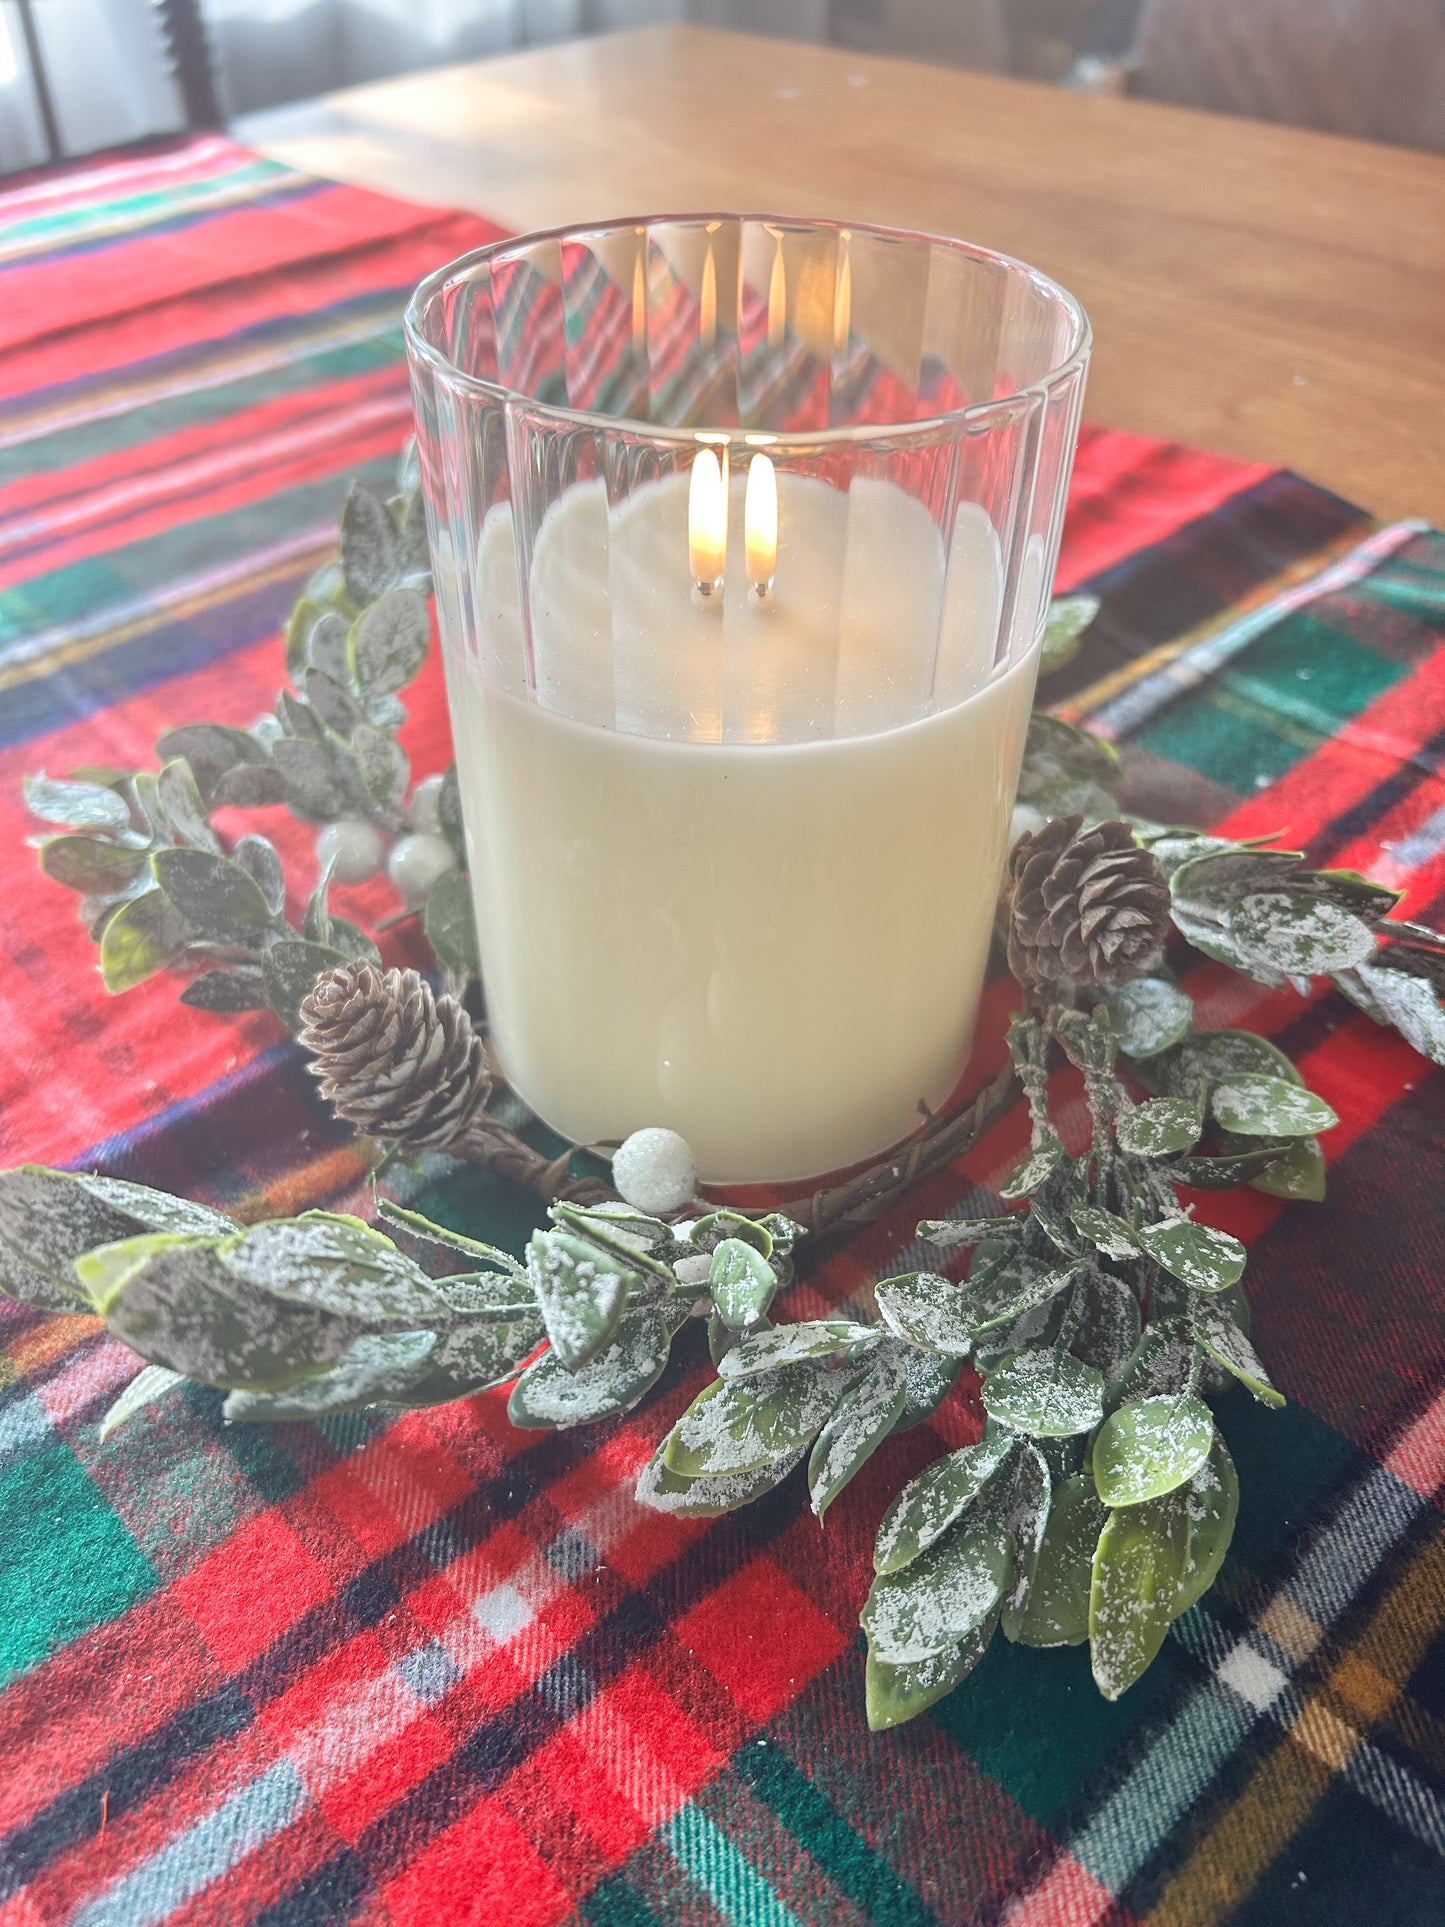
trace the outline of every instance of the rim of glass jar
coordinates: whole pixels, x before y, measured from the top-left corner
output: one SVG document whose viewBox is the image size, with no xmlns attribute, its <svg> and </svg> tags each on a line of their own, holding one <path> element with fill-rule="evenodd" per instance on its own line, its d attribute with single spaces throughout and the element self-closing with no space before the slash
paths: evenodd
<svg viewBox="0 0 1445 1927">
<path fill-rule="evenodd" d="M 815 448 L 921 435 L 1009 413 L 1024 397 L 1049 391 L 1087 362 L 1092 346 L 1092 327 L 1080 300 L 1048 275 L 1013 256 L 958 238 L 884 224 L 771 213 L 713 212 L 659 213 L 584 223 L 571 222 L 506 237 L 454 259 L 425 278 L 414 291 L 403 314 L 404 336 L 410 354 L 456 387 L 497 401 L 518 403 L 544 419 L 597 431 L 634 433 L 648 440 L 688 445 L 747 436 L 757 432 L 736 424 L 699 423 L 685 427 L 539 401 L 521 390 L 465 372 L 421 333 L 421 316 L 431 299 L 453 278 L 506 251 L 533 243 L 675 223 L 737 222 L 844 231 L 928 244 L 1017 273 L 1058 300 L 1073 321 L 1073 341 L 1067 353 L 1034 382 L 986 401 L 909 421 L 848 424 L 820 429 L 767 431 L 769 448 Z"/>
</svg>

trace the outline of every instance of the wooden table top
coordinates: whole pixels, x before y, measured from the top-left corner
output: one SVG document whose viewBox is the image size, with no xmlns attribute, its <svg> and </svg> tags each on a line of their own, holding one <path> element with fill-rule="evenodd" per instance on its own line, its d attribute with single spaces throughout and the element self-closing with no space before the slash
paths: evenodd
<svg viewBox="0 0 1445 1927">
<path fill-rule="evenodd" d="M 587 40 L 353 89 L 241 122 L 239 137 L 298 168 L 427 201 L 470 208 L 517 228 L 662 210 L 735 209 L 874 220 L 957 234 L 1030 260 L 1069 287 L 1089 310 L 1097 340 L 1086 412 L 1095 420 L 1289 466 L 1384 517 L 1420 514 L 1445 527 L 1445 157 L 1124 99 L 1082 96 L 1021 81 L 693 27 L 664 27 Z"/>
</svg>

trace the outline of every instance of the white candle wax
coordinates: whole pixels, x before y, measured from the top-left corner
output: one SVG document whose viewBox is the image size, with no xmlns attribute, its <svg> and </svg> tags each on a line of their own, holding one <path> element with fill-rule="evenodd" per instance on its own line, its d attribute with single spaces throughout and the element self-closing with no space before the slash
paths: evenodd
<svg viewBox="0 0 1445 1927">
<path fill-rule="evenodd" d="M 994 670 L 1000 592 L 996 542 L 981 510 L 961 511 L 945 581 L 943 545 L 931 517 L 899 488 L 862 476 L 846 495 L 819 481 L 780 474 L 776 598 L 760 609 L 743 595 L 742 475 L 733 474 L 724 608 L 694 608 L 687 566 L 685 477 L 640 489 L 610 513 L 599 484 L 575 487 L 550 507 L 535 544 L 529 592 L 534 661 L 526 669 L 509 516 L 487 518 L 474 579 L 483 667 L 454 665 L 452 693 L 488 1003 L 498 1057 L 517 1090 L 555 1129 L 580 1142 L 617 1139 L 646 1124 L 670 1125 L 690 1140 L 706 1181 L 806 1178 L 872 1154 L 906 1135 L 953 1087 L 970 1043 L 1037 661 L 1032 648 Z"/>
</svg>

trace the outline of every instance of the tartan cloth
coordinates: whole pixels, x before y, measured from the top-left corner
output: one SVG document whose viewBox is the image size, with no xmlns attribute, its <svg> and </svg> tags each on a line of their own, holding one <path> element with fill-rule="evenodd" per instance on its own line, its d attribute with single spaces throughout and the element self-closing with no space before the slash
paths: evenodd
<svg viewBox="0 0 1445 1927">
<path fill-rule="evenodd" d="M 709 1375 L 700 1334 L 684 1334 L 659 1392 L 626 1419 L 560 1436 L 511 1430 L 500 1395 L 401 1416 L 223 1428 L 214 1392 L 174 1393 L 99 1446 L 96 1424 L 135 1362 L 98 1324 L 0 1304 L 0 1927 L 150 1923 L 698 1923 L 1205 1927 L 1445 1920 L 1445 1326 L 1440 1148 L 1445 1077 L 1330 991 L 1306 1001 L 1199 963 L 1186 979 L 1206 1024 L 1249 1024 L 1276 1038 L 1338 1112 L 1326 1206 L 1287 1205 L 1251 1191 L 1200 1196 L 1198 1215 L 1247 1239 L 1256 1342 L 1290 1405 L 1265 1413 L 1237 1390 L 1218 1409 L 1243 1487 L 1238 1530 L 1218 1586 L 1178 1623 L 1149 1675 L 1112 1706 L 1094 1692 L 1085 1648 L 1038 1653 L 996 1641 L 969 1682 L 905 1730 L 867 1734 L 857 1620 L 880 1511 L 903 1480 L 981 1427 L 971 1374 L 929 1425 L 887 1443 L 818 1527 L 797 1478 L 743 1513 L 704 1525 L 643 1511 L 630 1489 L 653 1444 Z M 248 723 L 282 681 L 278 622 L 333 536 L 346 478 L 383 480 L 409 425 L 398 313 L 420 275 L 492 233 L 482 222 L 311 180 L 208 137 L 15 184 L 0 205 L 0 847 L 5 848 L 0 1152 L 159 1183 L 253 1218 L 315 1204 L 365 1209 L 361 1161 L 269 1018 L 218 1019 L 181 1007 L 166 979 L 107 1002 L 71 896 L 43 879 L 24 848 L 23 772 L 148 761 L 161 728 L 202 717 Z M 1121 742 L 1138 807 L 1241 835 L 1267 832 L 1406 891 L 1402 912 L 1438 921 L 1445 905 L 1445 539 L 1413 524 L 1390 528 L 1292 475 L 1095 428 L 1083 434 L 1058 585 L 1098 592 L 1104 608 L 1082 655 L 1045 693 Z M 786 1315 L 819 1316 L 906 1264 L 917 1219 L 985 1205 L 1025 1141 L 1017 1112 L 875 1226 L 801 1274 Z M 401 1178 L 418 1208 L 520 1248 L 538 1207 L 490 1177 L 434 1158 Z M 436 665 L 416 688 L 405 741 L 420 774 L 449 757 Z M 974 1078 L 1000 1062 L 1007 983 L 988 987 Z M 274 810 L 258 823 L 304 865 L 307 834 Z M 363 921 L 391 903 L 371 885 L 338 902 Z"/>
</svg>

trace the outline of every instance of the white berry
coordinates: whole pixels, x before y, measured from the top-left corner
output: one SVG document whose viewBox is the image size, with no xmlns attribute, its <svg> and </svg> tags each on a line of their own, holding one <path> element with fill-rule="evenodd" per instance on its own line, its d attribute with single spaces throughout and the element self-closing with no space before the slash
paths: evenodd
<svg viewBox="0 0 1445 1927">
<path fill-rule="evenodd" d="M 613 1180 L 622 1199 L 636 1209 L 653 1215 L 678 1210 L 693 1199 L 698 1175 L 694 1155 L 685 1138 L 670 1129 L 651 1127 L 632 1133 L 612 1156 Z"/>
<path fill-rule="evenodd" d="M 334 858 L 333 881 L 343 885 L 354 885 L 366 881 L 380 869 L 385 856 L 385 844 L 379 831 L 370 823 L 359 819 L 346 819 L 326 825 L 319 833 L 316 843 L 317 857 L 323 869 Z"/>
<path fill-rule="evenodd" d="M 1047 819 L 1037 810 L 1026 804 L 1017 804 L 1013 810 L 1009 831 L 1009 847 L 1011 848 L 1026 834 L 1033 834 L 1045 828 Z"/>
<path fill-rule="evenodd" d="M 425 902 L 433 886 L 441 876 L 456 866 L 455 855 L 447 838 L 435 833 L 411 833 L 400 836 L 393 847 L 387 864 L 388 876 L 409 908 L 418 908 Z"/>
<path fill-rule="evenodd" d="M 413 791 L 407 813 L 410 828 L 417 832 L 435 834 L 441 830 L 440 811 L 440 798 L 444 781 L 442 776 L 434 775 L 418 783 Z"/>
</svg>

